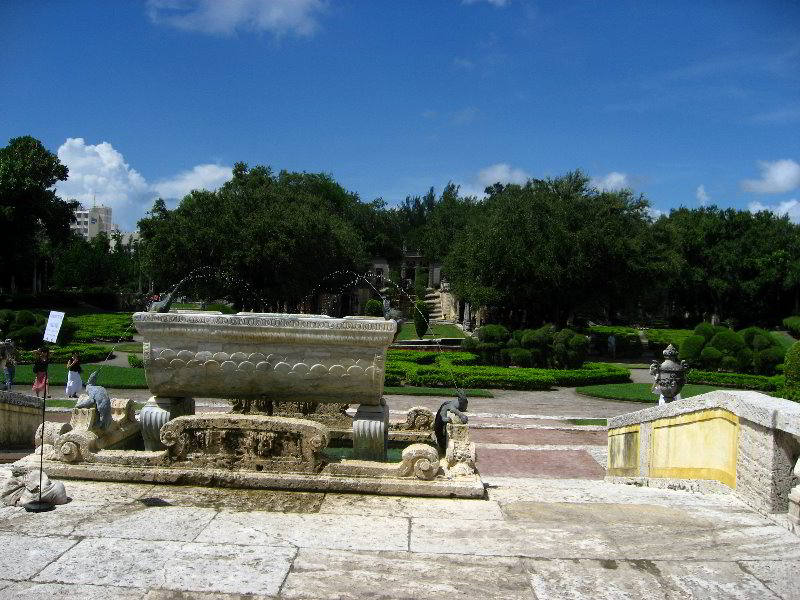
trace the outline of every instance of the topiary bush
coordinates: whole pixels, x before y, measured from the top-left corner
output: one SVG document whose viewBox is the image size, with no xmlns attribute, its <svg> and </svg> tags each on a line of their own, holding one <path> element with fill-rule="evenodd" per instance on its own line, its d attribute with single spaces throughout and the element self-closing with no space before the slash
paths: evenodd
<svg viewBox="0 0 800 600">
<path fill-rule="evenodd" d="M 365 316 L 379 317 L 383 317 L 383 305 L 381 301 L 376 299 L 369 299 L 366 304 L 364 312 Z"/>
<path fill-rule="evenodd" d="M 128 354 L 128 363 L 130 367 L 135 368 L 144 368 L 144 365 L 142 357 L 136 354 Z"/>
<path fill-rule="evenodd" d="M 477 330 L 478 339 L 482 342 L 502 344 L 508 341 L 511 336 L 507 328 L 501 325 L 484 325 Z"/>
<path fill-rule="evenodd" d="M 700 364 L 700 355 L 706 342 L 706 338 L 700 335 L 692 335 L 685 338 L 680 345 L 679 352 L 679 360 L 686 360 L 689 365 L 696 365 Z"/>
<path fill-rule="evenodd" d="M 544 368 L 548 366 L 549 358 L 551 354 L 553 341 L 555 333 L 555 326 L 548 324 L 536 329 L 526 330 L 522 338 L 522 347 L 531 351 L 533 363 L 535 366 Z"/>
<path fill-rule="evenodd" d="M 723 356 L 720 366 L 721 370 L 732 373 L 734 373 L 738 371 L 739 364 L 737 359 L 732 356 Z"/>
<path fill-rule="evenodd" d="M 11 328 L 10 326 L 14 319 L 14 311 L 7 309 L 3 309 L 5 310 L 0 310 L 0 330 L 4 333 L 8 333 Z"/>
<path fill-rule="evenodd" d="M 43 328 L 41 329 L 32 325 L 30 326 L 24 326 L 9 333 L 9 336 L 20 349 L 33 349 L 43 345 Z"/>
<path fill-rule="evenodd" d="M 414 317 L 414 325 L 417 336 L 420 340 L 424 336 L 427 331 L 429 325 L 430 313 L 428 306 L 421 300 L 415 304 Z"/>
<path fill-rule="evenodd" d="M 461 345 L 461 349 L 468 352 L 477 352 L 477 347 L 479 343 L 475 336 L 467 336 L 462 340 Z"/>
<path fill-rule="evenodd" d="M 23 310 L 15 312 L 14 320 L 11 324 L 10 329 L 15 330 L 22 329 L 23 327 L 34 326 L 36 325 L 36 316 L 30 311 Z"/>
<path fill-rule="evenodd" d="M 784 361 L 784 352 L 779 348 L 772 346 L 758 352 L 754 353 L 753 364 L 755 374 L 770 376 L 776 374 L 776 367 Z"/>
<path fill-rule="evenodd" d="M 695 335 L 699 335 L 703 337 L 706 342 L 710 341 L 716 333 L 715 327 L 709 323 L 703 322 L 698 324 L 695 328 L 693 332 Z"/>
<path fill-rule="evenodd" d="M 723 329 L 714 335 L 707 344 L 707 347 L 711 347 L 716 349 L 724 356 L 735 357 L 738 352 L 746 346 L 741 336 L 729 329 Z"/>
<path fill-rule="evenodd" d="M 523 348 L 516 347 L 508 350 L 509 361 L 511 365 L 519 367 L 532 367 L 531 356 L 531 351 Z"/>
<path fill-rule="evenodd" d="M 573 369 L 577 369 L 582 366 L 588 354 L 589 345 L 589 341 L 587 337 L 583 335 L 577 334 L 573 331 L 565 328 L 554 335 L 553 342 L 553 353 L 555 361 L 560 368 Z"/>
<path fill-rule="evenodd" d="M 714 370 L 719 369 L 723 356 L 722 352 L 715 348 L 707 345 L 700 353 L 700 361 L 704 368 Z"/>
<path fill-rule="evenodd" d="M 774 345 L 773 344 L 772 341 L 767 337 L 763 335 L 759 334 L 753 338 L 751 346 L 753 350 L 757 352 L 766 349 Z"/>
<path fill-rule="evenodd" d="M 748 373 L 752 371 L 753 360 L 754 352 L 749 348 L 743 348 L 737 353 L 736 357 L 738 365 L 737 371 L 743 373 Z"/>
</svg>

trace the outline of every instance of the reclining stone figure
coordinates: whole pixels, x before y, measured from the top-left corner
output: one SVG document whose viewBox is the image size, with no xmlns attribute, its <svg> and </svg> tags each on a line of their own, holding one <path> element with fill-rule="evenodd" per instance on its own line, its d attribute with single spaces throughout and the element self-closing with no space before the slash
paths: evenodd
<svg viewBox="0 0 800 600">
<path fill-rule="evenodd" d="M 96 381 L 98 374 L 97 370 L 90 375 L 87 383 L 86 390 L 88 397 L 80 400 L 76 403 L 75 408 L 89 408 L 96 407 L 99 421 L 99 427 L 104 430 L 111 424 L 111 400 L 105 388 L 101 386 L 96 385 Z"/>
</svg>

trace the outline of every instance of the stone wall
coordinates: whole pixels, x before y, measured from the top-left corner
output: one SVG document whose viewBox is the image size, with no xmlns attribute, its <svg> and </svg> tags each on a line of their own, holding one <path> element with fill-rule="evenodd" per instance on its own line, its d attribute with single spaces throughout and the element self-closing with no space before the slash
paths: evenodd
<svg viewBox="0 0 800 600">
<path fill-rule="evenodd" d="M 754 392 L 721 390 L 609 419 L 608 477 L 615 481 L 637 480 L 645 485 L 676 485 L 680 482 L 693 481 L 718 482 L 731 489 L 745 502 L 765 514 L 786 513 L 790 503 L 790 490 L 799 484 L 796 466 L 800 457 L 800 404 Z"/>
<path fill-rule="evenodd" d="M 33 397 L 13 392 L 0 392 L 0 447 L 33 446 L 35 432 L 41 421 L 41 401 Z"/>
</svg>

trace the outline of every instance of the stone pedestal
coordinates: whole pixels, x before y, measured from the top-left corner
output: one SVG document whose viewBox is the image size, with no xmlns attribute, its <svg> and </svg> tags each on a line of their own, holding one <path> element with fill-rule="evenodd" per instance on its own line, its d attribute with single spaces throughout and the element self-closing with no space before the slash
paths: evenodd
<svg viewBox="0 0 800 600">
<path fill-rule="evenodd" d="M 445 456 L 448 467 L 452 469 L 458 467 L 461 474 L 470 474 L 474 473 L 476 460 L 476 453 L 475 444 L 470 441 L 468 424 L 454 422 L 446 424 L 447 444 L 446 454 Z M 451 418 L 454 421 L 458 420 L 458 416 L 451 414 Z"/>
<path fill-rule="evenodd" d="M 389 420 L 389 411 L 383 398 L 380 405 L 360 405 L 353 419 L 353 439 L 354 459 L 387 462 Z"/>
<path fill-rule="evenodd" d="M 183 398 L 152 396 L 142 408 L 139 417 L 145 449 L 149 451 L 162 450 L 166 448 L 160 440 L 160 430 L 163 425 L 176 417 L 195 414 L 194 398 Z"/>
</svg>

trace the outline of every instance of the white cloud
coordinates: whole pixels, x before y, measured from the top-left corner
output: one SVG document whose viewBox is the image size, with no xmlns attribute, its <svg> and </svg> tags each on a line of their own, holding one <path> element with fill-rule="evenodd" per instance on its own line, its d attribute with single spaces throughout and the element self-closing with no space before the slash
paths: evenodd
<svg viewBox="0 0 800 600">
<path fill-rule="evenodd" d="M 784 159 L 772 162 L 766 161 L 759 161 L 758 164 L 762 172 L 760 180 L 743 180 L 740 185 L 745 191 L 760 194 L 778 194 L 788 192 L 800 186 L 800 164 L 790 159 Z"/>
<path fill-rule="evenodd" d="M 59 160 L 69 168 L 69 178 L 57 186 L 57 194 L 64 200 L 74 199 L 89 207 L 95 202 L 112 208 L 112 219 L 122 230 L 129 231 L 135 229 L 136 223 L 152 205 L 153 200 L 157 197 L 174 200 L 182 197 L 193 189 L 214 189 L 231 178 L 231 167 L 211 164 L 201 165 L 151 184 L 125 161 L 124 156 L 109 143 L 87 144 L 83 138 L 69 138 L 57 149 Z"/>
<path fill-rule="evenodd" d="M 432 109 L 426 109 L 422 111 L 421 116 L 427 119 L 429 119 L 436 118 L 438 115 L 437 111 L 436 111 Z"/>
<path fill-rule="evenodd" d="M 648 206 L 647 211 L 652 220 L 656 220 L 665 214 L 665 212 L 659 209 L 653 207 L 649 207 Z"/>
<path fill-rule="evenodd" d="M 152 187 L 162 198 L 181 198 L 196 189 L 214 190 L 231 179 L 232 171 L 230 167 L 213 164 L 204 164 L 196 166 L 190 170 L 180 172 L 174 176 L 154 183 Z"/>
<path fill-rule="evenodd" d="M 800 202 L 796 199 L 791 199 L 775 205 L 765 205 L 759 202 L 752 202 L 748 205 L 748 209 L 753 212 L 769 211 L 779 216 L 788 215 L 791 221 L 796 223 L 800 222 Z"/>
<path fill-rule="evenodd" d="M 696 192 L 695 194 L 697 199 L 701 206 L 706 206 L 706 205 L 710 199 L 709 195 L 706 191 L 704 185 L 700 185 L 696 188 Z"/>
<path fill-rule="evenodd" d="M 453 63 L 455 67 L 467 70 L 474 68 L 474 64 L 471 60 L 464 58 L 460 58 L 458 57 L 454 59 Z"/>
<path fill-rule="evenodd" d="M 511 0 L 462 0 L 462 3 L 468 5 L 475 4 L 479 2 L 486 2 L 494 6 L 499 7 L 503 7 L 509 4 Z"/>
<path fill-rule="evenodd" d="M 590 185 L 601 190 L 614 191 L 630 187 L 627 174 L 613 171 L 601 178 L 591 178 Z"/>
<path fill-rule="evenodd" d="M 293 34 L 301 36 L 310 36 L 319 29 L 318 16 L 326 6 L 326 2 L 322 0 L 147 0 L 146 8 L 149 18 L 156 24 L 171 26 L 183 30 L 214 34 L 231 34 L 237 31 L 268 32 L 278 36 Z"/>
<path fill-rule="evenodd" d="M 526 172 L 521 169 L 512 167 L 506 163 L 498 163 L 480 170 L 478 174 L 477 182 L 485 187 L 498 182 L 504 184 L 510 183 L 519 184 L 525 184 L 530 177 Z"/>
<path fill-rule="evenodd" d="M 463 196 L 472 196 L 480 198 L 486 197 L 484 191 L 486 187 L 492 186 L 496 183 L 506 184 L 510 183 L 524 185 L 531 176 L 528 173 L 521 169 L 513 167 L 506 163 L 496 163 L 478 171 L 474 178 L 470 182 L 460 185 L 460 194 Z"/>
</svg>

